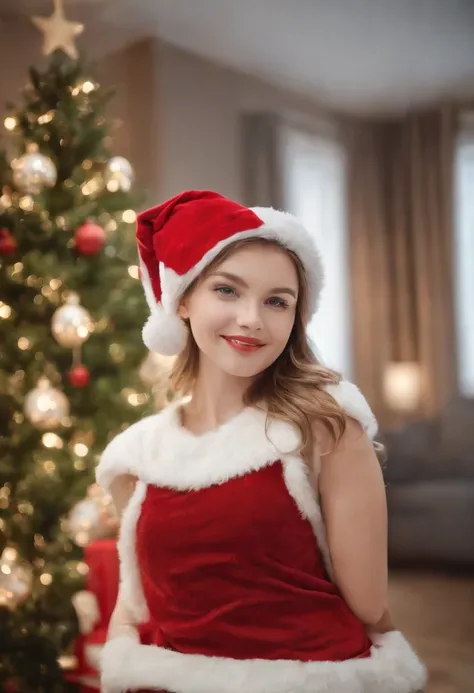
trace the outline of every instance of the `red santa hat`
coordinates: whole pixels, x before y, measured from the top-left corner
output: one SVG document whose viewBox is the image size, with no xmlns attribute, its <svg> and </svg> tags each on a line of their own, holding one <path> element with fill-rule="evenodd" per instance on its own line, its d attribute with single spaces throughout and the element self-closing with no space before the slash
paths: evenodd
<svg viewBox="0 0 474 693">
<path fill-rule="evenodd" d="M 298 256 L 305 269 L 309 292 L 309 316 L 315 313 L 323 283 L 323 268 L 321 255 L 314 238 L 293 215 L 270 208 L 260 207 L 248 208 L 210 191 L 186 191 L 161 204 L 139 214 L 137 220 L 137 238 L 143 286 L 151 314 L 143 329 L 143 341 L 149 349 L 164 355 L 176 355 L 183 349 L 187 338 L 187 329 L 177 314 L 180 299 L 187 288 L 202 271 L 227 246 L 241 239 L 258 238 L 273 240 L 292 251 Z"/>
</svg>

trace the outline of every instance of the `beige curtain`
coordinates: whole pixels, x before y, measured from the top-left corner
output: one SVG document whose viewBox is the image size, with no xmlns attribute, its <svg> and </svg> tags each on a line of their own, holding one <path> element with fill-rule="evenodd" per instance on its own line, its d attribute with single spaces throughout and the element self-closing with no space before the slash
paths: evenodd
<svg viewBox="0 0 474 693">
<path fill-rule="evenodd" d="M 281 209 L 283 205 L 283 175 L 280 148 L 281 139 L 279 135 L 280 122 L 277 115 L 270 113 L 248 113 L 241 117 L 242 140 L 243 200 L 245 205 L 252 206 L 270 206 Z"/>
<path fill-rule="evenodd" d="M 348 170 L 347 174 L 349 238 L 349 252 L 352 292 L 351 312 L 353 321 L 354 371 L 355 379 L 382 422 L 386 417 L 383 389 L 383 377 L 386 365 L 391 360 L 391 340 L 390 317 L 388 309 L 390 298 L 390 283 L 389 279 L 386 194 L 384 156 L 384 129 L 375 125 L 352 125 L 348 135 Z"/>
<path fill-rule="evenodd" d="M 411 346 L 399 331 L 399 355 L 402 360 L 414 353 L 423 370 L 421 412 L 426 416 L 434 416 L 442 410 L 454 392 L 455 384 L 454 305 L 453 294 L 453 160 L 456 125 L 454 113 L 446 109 L 439 112 L 416 115 L 406 120 L 400 134 L 400 186 L 404 188 L 404 202 L 401 209 L 395 210 L 392 231 L 397 251 L 397 270 L 404 275 L 409 294 L 403 306 L 404 313 L 410 314 L 414 346 L 406 353 Z"/>
<path fill-rule="evenodd" d="M 353 128 L 349 141 L 349 217 L 352 254 L 352 273 L 354 292 L 354 328 L 356 347 L 356 369 L 359 382 L 385 420 L 391 418 L 383 399 L 383 376 L 386 366 L 392 361 L 416 361 L 421 368 L 422 389 L 419 415 L 432 417 L 441 411 L 453 393 L 455 378 L 455 360 L 453 316 L 452 190 L 455 131 L 455 115 L 448 109 L 410 116 L 397 123 L 365 124 Z"/>
</svg>

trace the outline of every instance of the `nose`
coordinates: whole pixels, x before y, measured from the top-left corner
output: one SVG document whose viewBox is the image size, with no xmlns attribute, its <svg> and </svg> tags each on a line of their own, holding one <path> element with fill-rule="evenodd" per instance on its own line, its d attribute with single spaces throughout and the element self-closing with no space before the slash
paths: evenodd
<svg viewBox="0 0 474 693">
<path fill-rule="evenodd" d="M 258 303 L 253 301 L 239 301 L 239 310 L 236 319 L 239 328 L 251 331 L 256 331 L 262 329 L 262 317 Z"/>
</svg>

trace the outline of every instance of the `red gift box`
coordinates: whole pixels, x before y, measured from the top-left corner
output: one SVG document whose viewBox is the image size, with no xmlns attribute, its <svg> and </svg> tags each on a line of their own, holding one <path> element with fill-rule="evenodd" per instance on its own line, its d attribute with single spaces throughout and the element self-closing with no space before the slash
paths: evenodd
<svg viewBox="0 0 474 693">
<path fill-rule="evenodd" d="M 72 671 L 68 672 L 67 679 L 80 685 L 82 693 L 97 693 L 100 689 L 98 670 L 100 651 L 106 640 L 110 620 L 117 600 L 119 581 L 119 561 L 117 549 L 117 543 L 115 539 L 101 539 L 92 543 L 84 549 L 84 561 L 89 568 L 84 591 L 76 595 L 74 604 L 78 615 L 81 633 L 78 637 L 75 644 L 75 653 L 77 660 L 77 667 Z M 150 624 L 143 624 L 138 628 L 142 644 L 150 643 Z"/>
</svg>

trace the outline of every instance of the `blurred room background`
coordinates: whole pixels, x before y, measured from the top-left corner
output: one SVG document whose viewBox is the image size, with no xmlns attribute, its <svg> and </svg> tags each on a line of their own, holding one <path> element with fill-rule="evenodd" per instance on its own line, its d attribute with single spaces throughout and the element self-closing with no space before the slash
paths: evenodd
<svg viewBox="0 0 474 693">
<path fill-rule="evenodd" d="M 321 310 L 309 331 L 324 359 L 358 384 L 375 410 L 389 455 L 385 468 L 390 518 L 391 599 L 396 623 L 405 630 L 431 669 L 430 693 L 467 693 L 474 690 L 474 175 L 474 2 L 439 0 L 238 0 L 76 0 L 64 3 L 68 17 L 86 25 L 77 45 L 96 61 L 100 83 L 118 89 L 111 116 L 122 122 L 114 137 L 113 148 L 132 162 L 138 184 L 146 191 L 146 203 L 156 203 L 187 188 L 211 188 L 246 204 L 283 207 L 300 216 L 324 246 L 329 275 Z M 41 37 L 29 19 L 32 14 L 49 15 L 53 4 L 44 0 L 2 0 L 0 8 L 0 93 L 2 103 L 17 98 L 29 65 L 40 63 Z"/>
</svg>

